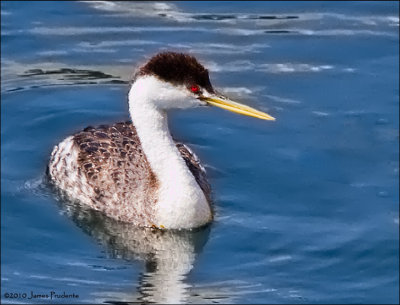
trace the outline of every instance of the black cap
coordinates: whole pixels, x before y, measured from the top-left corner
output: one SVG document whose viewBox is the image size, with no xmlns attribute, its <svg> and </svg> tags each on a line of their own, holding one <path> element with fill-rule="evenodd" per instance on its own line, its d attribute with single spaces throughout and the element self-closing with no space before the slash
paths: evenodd
<svg viewBox="0 0 400 305">
<path fill-rule="evenodd" d="M 156 76 L 162 80 L 177 85 L 184 85 L 188 87 L 195 85 L 205 88 L 209 92 L 214 92 L 211 84 L 209 78 L 208 70 L 199 63 L 195 57 L 183 53 L 167 52 L 162 52 L 152 57 L 145 65 L 140 68 L 135 77 L 148 75 L 152 75 Z"/>
</svg>

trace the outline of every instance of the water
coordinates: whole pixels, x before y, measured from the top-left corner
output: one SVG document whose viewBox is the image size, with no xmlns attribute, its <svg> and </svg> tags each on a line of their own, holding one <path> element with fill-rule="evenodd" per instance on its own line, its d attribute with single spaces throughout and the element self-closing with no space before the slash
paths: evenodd
<svg viewBox="0 0 400 305">
<path fill-rule="evenodd" d="M 2 303 L 92 303 L 141 302 L 236 303 L 399 303 L 399 161 L 398 80 L 399 39 L 398 2 L 194 2 L 160 3 L 54 2 L 2 2 L 1 174 Z M 66 136 L 86 126 L 128 120 L 126 97 L 129 79 L 135 67 L 158 51 L 165 49 L 192 52 L 209 68 L 213 85 L 233 98 L 272 114 L 278 121 L 267 122 L 237 115 L 218 109 L 195 109 L 171 114 L 170 126 L 174 135 L 194 149 L 205 165 L 213 188 L 216 211 L 216 221 L 205 230 L 162 234 L 115 222 L 97 213 L 63 202 L 43 181 L 46 166 L 52 147 Z M 33 294 L 77 294 L 78 298 L 49 299 L 45 298 L 28 299 Z M 18 298 L 5 298 L 5 293 L 19 293 Z"/>
</svg>

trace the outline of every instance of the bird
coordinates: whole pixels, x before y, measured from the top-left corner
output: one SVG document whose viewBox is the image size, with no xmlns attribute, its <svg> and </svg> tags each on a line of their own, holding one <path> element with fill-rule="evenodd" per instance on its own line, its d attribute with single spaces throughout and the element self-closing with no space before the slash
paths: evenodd
<svg viewBox="0 0 400 305">
<path fill-rule="evenodd" d="M 128 102 L 130 121 L 116 123 L 109 125 L 90 126 L 66 138 L 53 148 L 47 168 L 47 172 L 50 182 L 69 200 L 85 205 L 121 222 L 127 222 L 139 227 L 148 227 L 165 230 L 195 229 L 209 224 L 214 217 L 210 183 L 208 183 L 205 170 L 196 154 L 186 145 L 174 140 L 168 128 L 168 111 L 172 109 L 187 109 L 196 107 L 215 106 L 240 114 L 271 121 L 276 120 L 271 115 L 234 101 L 215 90 L 210 81 L 208 70 L 192 55 L 169 51 L 165 51 L 152 56 L 148 61 L 137 69 L 133 77 L 128 95 Z"/>
</svg>

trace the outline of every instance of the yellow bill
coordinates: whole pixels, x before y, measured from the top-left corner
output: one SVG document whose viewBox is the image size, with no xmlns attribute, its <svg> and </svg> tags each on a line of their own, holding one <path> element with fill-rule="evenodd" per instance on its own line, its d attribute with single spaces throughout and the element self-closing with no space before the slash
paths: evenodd
<svg viewBox="0 0 400 305">
<path fill-rule="evenodd" d="M 253 117 L 265 120 L 270 120 L 274 121 L 276 119 L 275 118 L 266 113 L 257 110 L 253 108 L 230 100 L 224 97 L 222 97 L 215 95 L 213 95 L 209 97 L 201 97 L 200 99 L 206 102 L 211 105 L 225 109 L 236 113 Z"/>
</svg>

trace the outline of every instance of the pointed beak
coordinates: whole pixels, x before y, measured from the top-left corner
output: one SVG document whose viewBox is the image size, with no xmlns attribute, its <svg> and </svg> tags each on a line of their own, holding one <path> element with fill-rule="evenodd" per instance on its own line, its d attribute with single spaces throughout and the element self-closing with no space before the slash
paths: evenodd
<svg viewBox="0 0 400 305">
<path fill-rule="evenodd" d="M 199 97 L 199 99 L 206 102 L 211 105 L 218 107 L 240 114 L 257 118 L 265 120 L 273 120 L 274 122 L 275 118 L 266 113 L 257 110 L 251 107 L 233 101 L 223 96 L 213 94 L 209 96 L 203 96 Z"/>
</svg>

